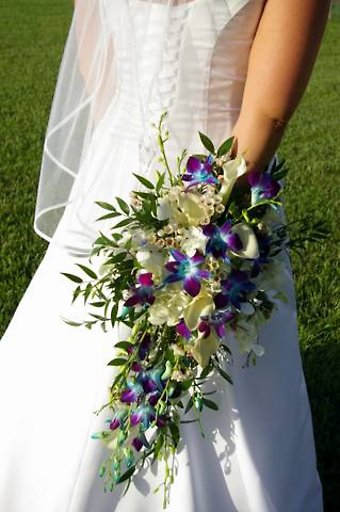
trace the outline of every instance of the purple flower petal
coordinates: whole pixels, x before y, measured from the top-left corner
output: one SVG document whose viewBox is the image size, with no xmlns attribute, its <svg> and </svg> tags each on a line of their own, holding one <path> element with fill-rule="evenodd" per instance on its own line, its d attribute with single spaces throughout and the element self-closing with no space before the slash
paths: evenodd
<svg viewBox="0 0 340 512">
<path fill-rule="evenodd" d="M 162 394 L 158 391 L 151 393 L 148 399 L 148 401 L 153 407 L 157 403 L 161 395 Z"/>
<path fill-rule="evenodd" d="M 186 339 L 189 339 L 191 336 L 191 332 L 189 328 L 187 326 L 184 320 L 185 319 L 181 319 L 179 323 L 177 324 L 176 329 L 177 333 L 181 336 Z"/>
<path fill-rule="evenodd" d="M 199 273 L 200 278 L 203 279 L 209 279 L 211 276 L 211 272 L 207 270 L 200 270 Z"/>
<path fill-rule="evenodd" d="M 138 282 L 143 286 L 153 286 L 152 273 L 148 272 L 150 273 L 144 273 L 140 274 L 138 278 Z"/>
<path fill-rule="evenodd" d="M 214 298 L 214 302 L 216 306 L 216 307 L 221 309 L 225 307 L 229 304 L 229 298 L 227 294 L 222 293 L 218 293 Z"/>
<path fill-rule="evenodd" d="M 125 389 L 127 390 L 123 390 L 120 396 L 120 400 L 125 403 L 132 403 L 136 401 L 137 400 L 137 396 L 136 392 L 130 389 Z"/>
<path fill-rule="evenodd" d="M 127 307 L 132 307 L 139 303 L 140 303 L 140 296 L 139 298 L 138 294 L 134 294 L 125 301 L 124 306 Z"/>
<path fill-rule="evenodd" d="M 109 427 L 110 427 L 111 430 L 114 430 L 119 427 L 120 423 L 119 419 L 116 416 L 111 422 Z"/>
<path fill-rule="evenodd" d="M 204 321 L 200 321 L 198 325 L 198 331 L 204 333 L 204 337 L 210 336 L 209 335 L 211 330 L 209 325 L 208 323 Z"/>
<path fill-rule="evenodd" d="M 231 228 L 232 224 L 231 221 L 228 220 L 223 223 L 223 224 L 220 228 L 220 233 L 221 231 L 222 235 L 226 235 L 230 233 Z"/>
<path fill-rule="evenodd" d="M 135 437 L 132 441 L 132 446 L 138 451 L 140 451 L 143 446 L 143 442 L 137 437 Z"/>
<path fill-rule="evenodd" d="M 176 261 L 170 261 L 166 263 L 165 266 L 166 269 L 171 272 L 176 272 L 176 271 L 178 267 L 178 262 Z"/>
<path fill-rule="evenodd" d="M 216 325 L 215 324 L 215 329 L 216 333 L 220 338 L 224 338 L 226 334 L 225 324 L 222 322 Z"/>
<path fill-rule="evenodd" d="M 202 227 L 203 234 L 208 237 L 212 237 L 216 232 L 217 231 L 217 227 L 213 224 L 207 224 Z"/>
<path fill-rule="evenodd" d="M 187 163 L 186 167 L 189 172 L 192 173 L 199 171 L 202 167 L 202 164 L 200 160 L 196 157 L 190 156 L 187 162 Z"/>
<path fill-rule="evenodd" d="M 251 187 L 257 187 L 261 180 L 261 173 L 258 171 L 251 171 L 248 173 L 246 173 L 247 180 Z"/>
<path fill-rule="evenodd" d="M 137 362 L 133 362 L 131 366 L 131 370 L 135 372 L 140 372 L 142 370 L 142 366 Z"/>
<path fill-rule="evenodd" d="M 141 415 L 135 411 L 130 416 L 130 422 L 131 426 L 136 426 L 139 422 L 140 424 L 141 419 Z"/>
<path fill-rule="evenodd" d="M 170 253 L 174 258 L 175 260 L 179 262 L 184 261 L 187 259 L 186 255 L 179 251 L 175 249 L 170 249 Z"/>
<path fill-rule="evenodd" d="M 234 233 L 230 233 L 227 238 L 227 243 L 230 249 L 237 252 L 238 251 L 242 250 L 243 246 L 242 242 L 238 234 Z"/>
<path fill-rule="evenodd" d="M 198 265 L 204 262 L 205 260 L 205 258 L 197 249 L 195 253 L 191 258 L 191 261 L 196 265 Z"/>
<path fill-rule="evenodd" d="M 201 285 L 200 281 L 195 277 L 191 276 L 192 277 L 186 277 L 184 280 L 183 287 L 186 292 L 193 297 L 197 295 L 200 291 Z"/>
<path fill-rule="evenodd" d="M 158 416 L 156 422 L 157 427 L 162 428 L 165 426 L 166 426 L 166 418 L 163 414 L 163 416 Z"/>
</svg>

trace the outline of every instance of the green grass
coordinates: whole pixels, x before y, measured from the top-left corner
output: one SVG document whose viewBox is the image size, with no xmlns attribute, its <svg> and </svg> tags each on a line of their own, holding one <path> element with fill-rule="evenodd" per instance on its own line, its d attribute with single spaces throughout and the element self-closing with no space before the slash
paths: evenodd
<svg viewBox="0 0 340 512">
<path fill-rule="evenodd" d="M 308 212 L 326 220 L 333 233 L 332 241 L 319 247 L 309 246 L 303 257 L 294 256 L 294 269 L 296 280 L 301 348 L 305 373 L 312 409 L 319 469 L 324 489 L 326 512 L 336 512 L 339 501 L 339 432 L 336 427 L 339 423 L 340 372 L 339 299 L 337 251 L 333 240 L 337 231 L 337 216 L 339 208 L 338 193 L 340 189 L 340 125 L 340 16 L 334 16 L 329 24 L 314 73 L 303 100 L 288 128 L 280 152 L 290 169 L 286 197 L 288 219 L 303 216 Z M 0 221 L 1 230 L 0 265 L 1 290 L 0 331 L 4 331 L 46 249 L 46 244 L 35 235 L 32 228 L 38 177 L 43 140 L 62 50 L 70 18 L 71 0 L 42 0 L 38 1 L 8 0 L 0 9 L 0 107 L 1 111 L 0 138 L 0 164 L 1 188 Z"/>
</svg>

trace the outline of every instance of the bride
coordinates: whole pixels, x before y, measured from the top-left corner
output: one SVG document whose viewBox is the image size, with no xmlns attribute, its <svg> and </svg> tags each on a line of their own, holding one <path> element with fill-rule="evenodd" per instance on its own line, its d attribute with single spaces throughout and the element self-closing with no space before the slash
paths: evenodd
<svg viewBox="0 0 340 512">
<path fill-rule="evenodd" d="M 94 201 L 112 202 L 114 196 L 128 197 L 137 184 L 132 172 L 151 176 L 157 166 L 153 127 L 163 110 L 167 110 L 170 163 L 186 147 L 189 154 L 199 151 L 197 130 L 207 133 L 217 145 L 231 135 L 235 136 L 234 154 L 245 154 L 248 170 L 264 168 L 274 158 L 288 123 L 307 87 L 325 27 L 330 1 L 324 0 L 110 0 L 77 0 L 58 80 L 44 147 L 34 228 L 50 244 L 44 258 L 25 293 L 0 344 L 0 510 L 7 512 L 137 512 L 162 510 L 160 495 L 152 491 L 162 479 L 153 466 L 135 476 L 127 494 L 122 497 L 123 487 L 105 495 L 97 472 L 105 453 L 99 442 L 91 439 L 91 434 L 102 429 L 105 416 L 93 414 L 105 402 L 112 373 L 108 366 L 114 341 L 122 337 L 117 327 L 109 333 L 70 327 L 61 318 L 82 317 L 82 308 L 71 304 L 73 286 L 61 275 L 89 253 L 98 229 L 95 219 L 102 213 Z M 295 294 L 289 261 L 279 277 L 288 298 L 261 332 L 261 343 L 267 351 L 254 367 L 243 368 L 236 353 L 233 371 L 234 384 L 220 388 L 219 411 L 203 419 L 211 436 L 207 441 L 190 424 L 183 429 L 184 446 L 178 455 L 178 474 L 172 487 L 169 511 L 204 512 L 323 512 L 322 489 L 317 469 L 311 414 L 297 338 Z"/>
</svg>

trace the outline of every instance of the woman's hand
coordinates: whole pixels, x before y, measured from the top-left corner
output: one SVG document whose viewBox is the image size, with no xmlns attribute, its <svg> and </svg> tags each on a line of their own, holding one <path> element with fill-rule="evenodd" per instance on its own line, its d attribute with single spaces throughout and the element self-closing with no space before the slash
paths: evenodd
<svg viewBox="0 0 340 512">
<path fill-rule="evenodd" d="M 273 157 L 280 143 L 287 125 L 302 97 L 312 72 L 327 21 L 331 0 L 267 0 L 251 49 L 241 111 L 233 132 L 235 139 L 232 150 L 233 156 L 243 153 L 249 170 L 255 168 L 263 169 Z"/>
</svg>

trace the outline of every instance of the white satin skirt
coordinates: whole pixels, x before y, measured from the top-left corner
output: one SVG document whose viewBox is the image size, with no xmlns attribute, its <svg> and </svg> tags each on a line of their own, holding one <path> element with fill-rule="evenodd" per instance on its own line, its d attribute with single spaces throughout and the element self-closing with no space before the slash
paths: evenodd
<svg viewBox="0 0 340 512">
<path fill-rule="evenodd" d="M 108 413 L 94 414 L 106 401 L 113 369 L 106 364 L 112 357 L 112 346 L 119 338 L 119 327 L 106 334 L 98 327 L 90 331 L 83 327 L 70 327 L 61 318 L 80 319 L 86 315 L 81 304 L 71 305 L 73 285 L 59 272 L 74 272 L 77 258 L 51 244 L 22 299 L 0 344 L 0 511 L 9 512 L 162 512 L 162 490 L 153 494 L 154 489 L 162 480 L 163 464 L 146 468 L 134 478 L 126 495 L 122 496 L 126 483 L 116 488 L 113 493 L 104 494 L 102 481 L 98 475 L 99 466 L 107 454 L 100 441 L 91 439 L 91 434 L 101 429 Z M 229 369 L 234 381 L 234 386 L 221 379 L 214 398 L 219 405 L 219 411 L 203 410 L 206 438 L 202 437 L 196 423 L 183 425 L 183 440 L 177 459 L 177 472 L 170 496 L 169 512 L 322 512 L 322 489 L 317 469 L 311 414 L 298 344 L 294 287 L 291 272 L 288 265 L 282 278 L 288 298 L 263 329 L 260 340 L 266 351 L 254 367 L 242 368 L 244 357 L 240 358 L 234 346 L 234 364 Z"/>
</svg>

